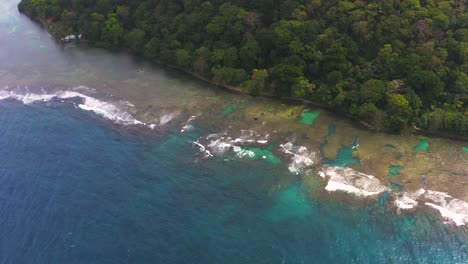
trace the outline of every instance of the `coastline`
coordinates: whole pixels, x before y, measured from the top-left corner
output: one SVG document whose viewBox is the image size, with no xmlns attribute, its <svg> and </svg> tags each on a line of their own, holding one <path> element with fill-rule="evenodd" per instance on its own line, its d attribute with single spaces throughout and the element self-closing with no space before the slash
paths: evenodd
<svg viewBox="0 0 468 264">
<path fill-rule="evenodd" d="M 192 71 L 173 65 L 165 64 L 158 61 L 150 61 L 143 59 L 147 62 L 178 71 L 215 87 L 224 89 L 233 93 L 255 97 L 261 97 L 275 100 L 292 105 L 299 104 L 312 107 L 320 108 L 331 112 L 339 116 L 347 118 L 351 120 L 362 128 L 378 133 L 382 133 L 394 135 L 408 135 L 428 136 L 460 141 L 468 142 L 468 136 L 452 135 L 454 134 L 435 132 L 437 133 L 431 132 L 425 129 L 418 128 L 413 125 L 409 125 L 400 133 L 391 133 L 390 131 L 383 129 L 379 129 L 351 115 L 337 111 L 332 107 L 322 103 L 304 99 L 300 99 L 288 97 L 280 97 L 264 92 L 257 95 L 253 95 L 240 87 L 227 85 L 227 84 L 216 83 L 211 80 Z M 26 11 L 21 11 L 19 12 L 41 25 L 55 40 L 63 45 L 70 43 L 71 42 L 64 42 L 50 26 L 45 20 L 32 18 Z M 87 43 L 87 40 L 78 40 L 77 43 Z M 124 51 L 134 56 L 134 54 L 124 49 Z"/>
<path fill-rule="evenodd" d="M 306 106 L 314 107 L 323 109 L 352 120 L 361 127 L 377 133 L 395 134 L 385 130 L 379 129 L 353 116 L 344 113 L 340 113 L 331 107 L 321 103 L 308 100 L 288 97 L 278 97 L 268 93 L 262 93 L 258 95 L 253 95 L 240 87 L 232 86 L 224 84 L 215 83 L 211 80 L 208 79 L 193 72 L 176 66 L 157 63 L 159 65 L 176 70 L 206 83 L 212 86 L 221 88 L 234 93 L 255 97 L 257 96 L 287 103 L 292 105 L 299 104 Z M 428 136 L 468 142 L 468 137 L 461 136 L 444 133 L 435 133 L 419 128 L 412 126 L 408 126 L 400 135 L 410 134 L 415 135 Z"/>
<path fill-rule="evenodd" d="M 17 12 L 17 0 L 7 0 L 0 4 L 6 19 L 0 19 L 0 104 L 3 194 L 8 198 L 0 206 L 6 220 L 2 235 L 9 242 L 4 248 L 6 260 L 17 263 L 122 262 L 138 263 L 156 261 L 167 263 L 191 262 L 274 263 L 419 262 L 453 263 L 468 260 L 468 170 L 468 143 L 436 137 L 419 137 L 416 127 L 402 135 L 380 132 L 341 112 L 337 114 L 329 107 L 291 98 L 279 98 L 270 93 L 257 96 L 248 93 L 250 85 L 229 86 L 216 84 L 216 78 L 197 76 L 198 68 L 189 67 L 179 68 L 148 60 L 126 49 L 98 48 L 100 44 L 85 40 L 66 42 L 68 23 L 55 24 L 49 29 L 43 24 Z"/>
<path fill-rule="evenodd" d="M 329 110 L 329 107 L 291 98 L 278 98 L 270 94 L 264 94 L 256 99 L 246 91 L 238 87 L 217 84 L 210 80 L 187 70 L 169 65 L 158 64 L 163 67 L 157 67 L 156 74 L 163 68 L 174 69 L 174 80 L 180 73 L 188 75 L 179 79 L 195 83 L 197 79 L 202 81 L 195 86 L 207 88 L 204 92 L 196 91 L 188 93 L 193 95 L 200 94 L 211 96 L 217 94 L 211 98 L 203 97 L 191 101 L 179 96 L 177 84 L 162 83 L 164 89 L 173 91 L 166 94 L 164 90 L 158 95 L 158 78 L 147 78 L 155 73 L 150 69 L 152 62 L 145 61 L 146 66 L 142 72 L 137 68 L 133 68 L 134 74 L 129 71 L 131 76 L 126 76 L 126 73 L 116 70 L 116 74 L 125 75 L 118 82 L 95 86 L 88 83 L 88 87 L 101 87 L 97 90 L 115 98 L 102 97 L 114 103 L 119 102 L 114 100 L 126 100 L 130 103 L 135 103 L 138 112 L 130 111 L 139 120 L 150 125 L 158 124 L 162 130 L 169 119 L 174 112 L 174 122 L 166 127 L 177 125 L 179 131 L 180 121 L 184 122 L 189 116 L 180 115 L 180 106 L 187 102 L 193 103 L 186 114 L 194 115 L 208 111 L 212 112 L 193 122 L 194 127 L 208 124 L 212 119 L 217 123 L 210 132 L 228 135 L 237 140 L 242 129 L 251 129 L 266 137 L 269 133 L 273 134 L 274 152 L 279 155 L 278 144 L 284 144 L 284 139 L 319 154 L 318 146 L 323 143 L 327 126 L 338 119 L 339 130 L 345 131 L 330 139 L 330 146 L 322 154 L 328 159 L 336 159 L 342 147 L 353 141 L 351 137 L 358 136 L 363 139 L 359 151 L 356 155 L 363 160 L 363 166 L 346 165 L 357 171 L 358 175 L 374 175 L 381 180 L 384 185 L 391 185 L 392 182 L 387 183 L 387 168 L 378 170 L 375 165 L 391 165 L 396 164 L 405 167 L 408 172 L 398 178 L 392 178 L 399 184 L 409 188 L 404 190 L 416 190 L 420 186 L 424 186 L 418 177 L 425 177 L 426 173 L 433 176 L 444 170 L 448 172 L 439 178 L 451 181 L 456 175 L 451 172 L 458 172 L 462 170 L 450 166 L 460 167 L 464 162 L 466 156 L 462 152 L 455 155 L 447 152 L 446 146 L 451 144 L 448 140 L 443 142 L 444 150 L 439 150 L 437 145 L 439 140 L 435 138 L 431 139 L 431 153 L 425 152 L 416 153 L 412 148 L 416 145 L 417 129 L 408 134 L 400 136 L 386 133 L 374 133 L 372 128 L 361 129 L 363 124 L 354 127 L 357 123 L 352 117 L 340 118 L 344 115 L 335 115 L 328 111 L 316 109 L 321 113 L 321 117 L 314 126 L 308 126 L 295 124 L 304 108 L 311 106 Z M 467 200 L 465 190 L 461 190 L 450 182 L 444 183 L 432 177 L 426 189 L 446 192 L 455 197 Z M 341 192 L 348 192 L 361 194 L 368 194 L 375 191 L 369 190 L 362 191 L 348 186 L 346 179 L 338 178 L 329 183 L 323 193 L 332 192 L 339 195 L 346 196 Z M 374 149 L 365 144 L 373 144 L 382 146 L 386 144 L 396 146 L 395 155 L 399 152 L 410 158 L 403 161 L 382 157 L 378 158 L 374 156 L 393 154 Z M 265 148 L 260 145 L 246 145 L 247 150 L 239 149 L 239 155 L 246 158 L 259 158 L 252 154 L 252 147 Z M 222 109 L 233 104 L 238 111 L 242 113 L 225 116 L 221 115 Z M 146 89 L 140 85 L 141 89 L 125 92 L 128 88 L 138 84 L 142 80 L 156 89 Z M 235 104 L 242 101 L 250 103 L 253 107 L 249 109 L 243 108 L 242 104 Z M 83 106 L 84 110 L 90 110 L 92 106 L 85 101 L 87 97 L 79 96 L 85 99 Z M 292 139 L 285 135 L 288 129 L 298 136 Z M 410 166 L 418 166 L 422 164 L 426 165 L 428 169 L 419 168 L 412 171 Z M 443 156 L 442 162 L 447 162 L 447 166 L 443 164 L 437 163 L 437 155 Z M 45 27 L 47 32 L 53 36 L 49 41 L 57 41 L 57 37 L 51 34 L 51 29 Z M 189 90 L 198 90 L 182 84 L 185 93 Z M 135 56 L 128 52 L 122 52 L 123 56 L 130 58 Z M 159 97 L 161 102 L 150 98 L 140 99 L 144 97 Z M 203 105 L 212 104 L 216 102 L 213 108 L 207 108 Z M 295 153 L 294 157 L 300 159 L 306 159 Z M 260 123 L 268 123 L 268 126 L 261 128 Z M 284 162 L 290 162 L 289 156 L 285 156 Z M 85 79 L 80 76 L 77 80 L 81 83 Z M 221 121 L 214 119 L 216 115 L 220 115 Z M 96 105 L 95 112 L 99 113 L 100 107 Z M 91 68 L 96 71 L 100 64 Z M 69 97 L 59 95 L 58 98 L 64 98 Z M 110 71 L 114 71 L 114 67 L 109 67 Z M 233 93 L 231 96 L 223 90 Z M 395 192 L 395 196 L 404 194 Z M 253 121 L 256 116 L 260 121 Z M 462 186 L 466 181 L 461 179 Z M 280 134 L 276 134 L 276 130 L 281 131 Z M 436 164 L 433 168 L 429 163 Z M 236 149 L 242 145 L 236 144 Z M 368 155 L 375 155 L 370 159 Z M 295 158 L 292 162 L 299 162 Z M 197 104 L 201 107 L 192 107 Z M 261 107 L 255 106 L 259 104 L 263 105 Z M 86 48 L 81 52 L 87 52 Z M 207 142 L 201 142 L 208 146 Z M 98 52 L 107 53 L 103 50 Z M 171 102 L 166 104 L 167 99 Z M 75 86 L 64 86 L 69 88 Z M 86 47 L 93 47 L 85 44 Z M 105 81 L 102 78 L 99 82 Z"/>
</svg>

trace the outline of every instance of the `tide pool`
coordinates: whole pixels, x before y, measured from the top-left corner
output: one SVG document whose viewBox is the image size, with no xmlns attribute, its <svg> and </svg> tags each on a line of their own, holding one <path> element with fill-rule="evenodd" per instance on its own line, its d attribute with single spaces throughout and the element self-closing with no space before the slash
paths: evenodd
<svg viewBox="0 0 468 264">
<path fill-rule="evenodd" d="M 305 109 L 301 114 L 301 119 L 299 120 L 299 124 L 300 123 L 308 125 L 313 125 L 318 117 L 319 117 L 320 113 L 319 111 L 313 111 L 309 109 Z"/>
<path fill-rule="evenodd" d="M 429 148 L 429 139 L 425 137 L 421 137 L 417 146 L 415 146 L 414 150 L 417 151 L 422 151 L 427 152 Z"/>
</svg>

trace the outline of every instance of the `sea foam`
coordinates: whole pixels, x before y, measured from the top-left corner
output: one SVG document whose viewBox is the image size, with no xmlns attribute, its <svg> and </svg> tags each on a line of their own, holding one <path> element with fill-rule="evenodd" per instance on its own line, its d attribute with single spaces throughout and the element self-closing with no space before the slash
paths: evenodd
<svg viewBox="0 0 468 264">
<path fill-rule="evenodd" d="M 30 104 L 40 102 L 47 102 L 54 99 L 65 100 L 74 98 L 78 98 L 82 101 L 75 105 L 82 110 L 91 111 L 98 115 L 122 125 L 143 125 L 153 129 L 155 124 L 146 123 L 137 119 L 127 111 L 117 106 L 117 104 L 128 107 L 132 106 L 130 102 L 125 101 L 121 101 L 113 103 L 103 101 L 76 91 L 57 91 L 53 93 L 44 93 L 40 94 L 36 93 L 18 93 L 14 91 L 0 90 L 0 100 L 9 99 L 13 99 L 21 102 L 25 104 Z"/>
<path fill-rule="evenodd" d="M 211 134 L 201 138 L 193 143 L 200 147 L 200 151 L 204 153 L 206 157 L 211 157 L 214 155 L 220 156 L 230 151 L 234 152 L 238 158 L 248 157 L 252 158 L 256 155 L 253 151 L 243 148 L 244 146 L 260 144 L 264 144 L 268 143 L 268 135 L 264 136 L 259 135 L 256 131 L 250 130 L 241 130 L 241 134 L 236 138 L 231 137 L 225 133 L 221 134 Z M 201 142 L 206 142 L 204 146 Z"/>
<path fill-rule="evenodd" d="M 352 193 L 358 196 L 370 196 L 377 195 L 389 189 L 382 184 L 379 179 L 374 176 L 365 174 L 357 171 L 350 168 L 343 168 L 328 166 L 324 166 L 319 173 L 320 176 L 328 178 L 328 182 L 325 188 L 328 191 L 343 191 L 348 193 Z"/>
<path fill-rule="evenodd" d="M 448 194 L 444 192 L 435 191 L 431 190 L 426 190 L 421 188 L 421 189 L 414 191 L 405 192 L 395 199 L 394 205 L 398 207 L 399 210 L 403 209 L 404 210 L 412 209 L 420 203 L 418 202 L 424 202 L 425 205 L 431 208 L 438 210 L 442 217 L 453 223 L 458 226 L 465 225 L 468 223 L 468 203 L 462 200 L 455 198 Z"/>
<path fill-rule="evenodd" d="M 299 174 L 303 172 L 307 168 L 317 163 L 319 159 L 319 157 L 317 153 L 313 151 L 309 150 L 304 146 L 296 146 L 289 142 L 284 144 L 280 144 L 280 148 L 282 152 L 286 154 L 291 156 L 291 161 L 288 167 L 289 171 L 295 174 Z"/>
</svg>

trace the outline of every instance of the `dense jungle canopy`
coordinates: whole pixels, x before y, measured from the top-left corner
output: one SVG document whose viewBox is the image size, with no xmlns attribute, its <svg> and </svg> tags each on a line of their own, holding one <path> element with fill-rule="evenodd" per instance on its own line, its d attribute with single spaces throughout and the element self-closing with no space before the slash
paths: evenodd
<svg viewBox="0 0 468 264">
<path fill-rule="evenodd" d="M 178 67 L 209 79 L 218 84 L 242 87 L 255 95 L 264 94 L 305 99 L 324 104 L 343 114 L 350 115 L 376 128 L 398 132 L 409 126 L 417 126 L 430 132 L 468 136 L 468 18 L 465 0 L 357 0 L 353 1 L 325 0 L 215 0 L 211 1 L 193 0 L 23 0 L 19 6 L 20 10 L 41 21 L 57 36 L 80 34 L 93 45 L 108 48 L 125 48 L 152 61 Z"/>
</svg>

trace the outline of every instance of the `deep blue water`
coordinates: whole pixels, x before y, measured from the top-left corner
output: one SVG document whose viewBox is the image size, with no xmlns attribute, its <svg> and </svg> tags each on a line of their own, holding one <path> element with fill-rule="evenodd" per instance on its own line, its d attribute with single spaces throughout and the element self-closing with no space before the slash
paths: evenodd
<svg viewBox="0 0 468 264">
<path fill-rule="evenodd" d="M 189 139 L 196 136 L 175 134 L 152 136 L 114 126 L 91 114 L 66 105 L 51 103 L 47 104 L 23 105 L 14 101 L 0 101 L 0 263 L 259 263 L 468 263 L 467 231 L 441 224 L 429 215 L 423 214 L 396 216 L 385 209 L 385 200 L 362 206 L 352 206 L 333 199 L 311 198 L 300 179 L 285 181 L 283 172 L 265 162 L 255 161 L 225 161 L 221 159 L 197 162 L 195 157 L 198 150 L 189 143 Z"/>
</svg>

